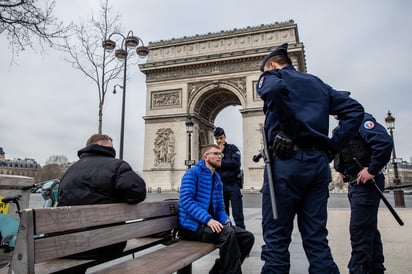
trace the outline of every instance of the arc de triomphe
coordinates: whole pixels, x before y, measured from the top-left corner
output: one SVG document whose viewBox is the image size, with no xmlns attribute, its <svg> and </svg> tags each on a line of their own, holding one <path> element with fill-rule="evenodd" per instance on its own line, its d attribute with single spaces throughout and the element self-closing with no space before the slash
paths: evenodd
<svg viewBox="0 0 412 274">
<path fill-rule="evenodd" d="M 178 190 L 181 178 L 186 170 L 185 161 L 190 150 L 191 159 L 199 160 L 202 146 L 214 142 L 213 135 L 214 121 L 218 113 L 227 106 L 239 105 L 242 118 L 243 138 L 242 164 L 245 178 L 245 189 L 259 189 L 262 183 L 264 162 L 254 163 L 251 158 L 262 149 L 262 141 L 260 131 L 264 118 L 261 100 L 255 90 L 256 82 L 260 74 L 259 67 L 264 56 L 285 42 L 289 44 L 289 55 L 295 67 L 302 72 L 306 70 L 303 44 L 299 40 L 297 25 L 293 21 L 285 22 L 194 36 L 149 43 L 150 54 L 145 64 L 140 65 L 140 70 L 146 74 L 147 99 L 146 103 L 143 177 L 151 189 Z M 194 124 L 191 138 L 187 136 L 185 123 L 190 115 Z M 189 139 L 191 139 L 191 146 L 189 150 Z"/>
</svg>

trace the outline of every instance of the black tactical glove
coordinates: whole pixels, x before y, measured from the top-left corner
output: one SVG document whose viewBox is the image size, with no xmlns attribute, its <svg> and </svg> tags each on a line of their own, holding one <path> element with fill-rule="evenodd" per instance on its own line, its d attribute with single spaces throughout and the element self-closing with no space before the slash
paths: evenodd
<svg viewBox="0 0 412 274">
<path fill-rule="evenodd" d="M 282 131 L 280 131 L 276 136 L 274 142 L 274 152 L 279 158 L 284 159 L 290 158 L 292 155 L 294 150 L 293 147 L 293 141 L 291 137 L 290 137 Z"/>
</svg>

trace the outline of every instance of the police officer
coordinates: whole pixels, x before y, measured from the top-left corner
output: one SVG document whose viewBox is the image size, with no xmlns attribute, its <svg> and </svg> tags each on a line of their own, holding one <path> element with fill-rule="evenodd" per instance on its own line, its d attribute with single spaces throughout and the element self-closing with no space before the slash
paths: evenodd
<svg viewBox="0 0 412 274">
<path fill-rule="evenodd" d="M 351 256 L 348 267 L 351 274 L 364 274 L 368 273 L 379 274 L 384 273 L 385 268 L 383 264 L 384 262 L 383 247 L 379 231 L 377 227 L 377 218 L 380 199 L 380 195 L 372 183 L 375 183 L 382 191 L 384 187 L 384 176 L 381 170 L 387 164 L 390 159 L 393 146 L 393 140 L 384 127 L 376 121 L 372 115 L 365 113 L 362 123 L 357 133 L 347 146 L 335 157 L 334 166 L 336 170 L 340 173 L 344 181 L 349 182 L 349 189 L 348 196 L 351 208 L 350 229 L 350 236 L 352 249 Z M 362 167 L 357 163 L 354 159 L 358 161 Z"/>
<path fill-rule="evenodd" d="M 221 166 L 216 170 L 220 176 L 223 183 L 223 189 L 225 208 L 227 214 L 230 215 L 230 204 L 232 207 L 232 213 L 235 225 L 244 229 L 245 229 L 243 210 L 243 204 L 241 190 L 239 182 L 240 169 L 241 165 L 241 155 L 237 146 L 233 144 L 228 144 L 226 141 L 226 136 L 223 128 L 217 126 L 214 131 L 215 142 L 219 147 L 224 155 Z"/>
<path fill-rule="evenodd" d="M 328 232 L 326 227 L 327 215 L 328 186 L 331 180 L 331 174 L 329 164 L 333 159 L 334 155 L 348 143 L 359 127 L 364 113 L 363 107 L 355 100 L 334 90 L 315 76 L 296 71 L 287 52 L 288 44 L 283 44 L 265 57 L 261 66 L 262 73 L 257 83 L 257 91 L 264 102 L 265 121 L 264 125 L 268 142 L 273 148 L 272 170 L 278 215 L 278 219 L 274 221 L 271 207 L 269 182 L 265 171 L 262 191 L 262 224 L 264 243 L 262 250 L 261 257 L 264 262 L 261 273 L 289 273 L 290 267 L 289 247 L 295 214 L 297 221 L 305 252 L 309 262 L 309 273 L 330 274 L 339 273 L 338 267 L 333 260 L 327 238 Z M 329 115 L 335 115 L 340 117 L 341 125 L 330 139 L 328 136 L 329 130 Z"/>
</svg>

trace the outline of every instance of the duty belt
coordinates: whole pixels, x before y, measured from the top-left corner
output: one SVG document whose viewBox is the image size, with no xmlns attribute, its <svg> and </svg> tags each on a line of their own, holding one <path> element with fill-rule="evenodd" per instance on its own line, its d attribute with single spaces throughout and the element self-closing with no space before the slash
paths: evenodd
<svg viewBox="0 0 412 274">
<path fill-rule="evenodd" d="M 346 175 L 345 173 L 346 178 L 348 178 L 347 183 L 351 186 L 355 185 L 357 181 L 358 173 L 354 174 L 352 174 Z M 382 174 L 383 174 L 382 171 L 379 171 L 375 176 Z"/>
<path fill-rule="evenodd" d="M 294 151 L 302 150 L 303 151 L 314 151 L 318 150 L 321 151 L 325 151 L 325 149 L 319 146 L 313 145 L 302 145 L 294 144 Z"/>
</svg>

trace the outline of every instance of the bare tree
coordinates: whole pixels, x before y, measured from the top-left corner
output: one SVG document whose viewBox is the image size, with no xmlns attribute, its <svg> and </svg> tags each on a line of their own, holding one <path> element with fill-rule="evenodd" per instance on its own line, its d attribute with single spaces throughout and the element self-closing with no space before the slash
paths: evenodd
<svg viewBox="0 0 412 274">
<path fill-rule="evenodd" d="M 52 163 L 54 164 L 48 164 L 42 167 L 40 174 L 40 182 L 45 181 L 53 179 L 59 179 L 63 176 L 65 169 L 65 167 L 56 163 Z"/>
<path fill-rule="evenodd" d="M 53 156 L 49 156 L 49 157 L 46 161 L 46 165 L 56 164 L 61 165 L 68 165 L 69 163 L 68 158 L 64 155 L 51 155 Z"/>
<path fill-rule="evenodd" d="M 58 179 L 62 177 L 64 173 L 67 169 L 72 163 L 69 162 L 67 157 L 64 155 L 52 155 L 46 160 L 46 164 L 42 167 L 40 174 L 40 181 L 46 181 L 52 179 Z"/>
<path fill-rule="evenodd" d="M 113 33 L 118 33 L 120 28 L 120 18 L 119 14 L 113 15 L 108 0 L 104 0 L 101 4 L 100 9 L 101 13 L 98 19 L 92 17 L 89 22 L 73 26 L 73 35 L 67 37 L 63 50 L 68 53 L 68 58 L 65 59 L 75 68 L 78 69 L 95 83 L 97 87 L 99 100 L 98 119 L 98 133 L 102 133 L 103 109 L 106 95 L 110 82 L 118 77 L 122 69 L 122 62 L 118 62 L 114 54 L 110 54 L 104 50 L 102 43 Z"/>
<path fill-rule="evenodd" d="M 34 50 L 34 43 L 33 38 L 37 38 L 41 47 L 43 48 L 43 43 L 47 43 L 49 46 L 53 46 L 58 39 L 63 38 L 70 28 L 70 25 L 65 26 L 54 17 L 51 15 L 55 6 L 55 1 L 45 2 L 44 8 L 40 8 L 37 0 L 0 0 L 0 34 L 4 33 L 7 37 L 13 53 L 13 56 L 20 51 L 24 51 L 28 46 Z"/>
</svg>

